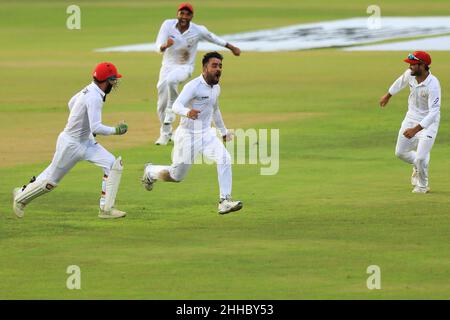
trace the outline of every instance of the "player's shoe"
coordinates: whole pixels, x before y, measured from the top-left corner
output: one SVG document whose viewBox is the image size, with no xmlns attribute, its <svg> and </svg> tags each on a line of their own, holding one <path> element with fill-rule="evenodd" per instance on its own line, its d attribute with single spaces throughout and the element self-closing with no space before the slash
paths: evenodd
<svg viewBox="0 0 450 320">
<path fill-rule="evenodd" d="M 98 217 L 102 219 L 110 219 L 121 218 L 126 216 L 126 212 L 119 210 L 113 207 L 111 210 L 107 211 L 101 209 L 100 208 Z"/>
<path fill-rule="evenodd" d="M 176 118 L 176 116 L 172 109 L 167 108 L 165 111 L 164 125 L 168 125 L 174 122 Z"/>
<path fill-rule="evenodd" d="M 430 189 L 429 187 L 423 187 L 415 186 L 415 187 L 412 191 L 412 193 L 427 193 L 431 190 Z"/>
<path fill-rule="evenodd" d="M 155 180 L 154 180 L 149 177 L 148 176 L 146 172 L 146 168 L 151 165 L 151 163 L 147 163 L 144 167 L 144 173 L 142 179 L 142 183 L 144 187 L 147 191 L 151 191 L 153 188 L 153 184 L 157 181 Z"/>
<path fill-rule="evenodd" d="M 24 215 L 24 213 L 25 205 L 19 202 L 15 201 L 17 195 L 20 191 L 22 189 L 18 187 L 13 189 L 13 210 L 15 214 L 18 218 L 22 218 Z"/>
<path fill-rule="evenodd" d="M 221 214 L 225 214 L 236 211 L 242 209 L 243 205 L 244 204 L 240 201 L 233 201 L 229 196 L 228 198 L 222 199 L 221 200 L 219 203 L 218 208 L 218 213 Z"/>
<path fill-rule="evenodd" d="M 413 166 L 413 170 L 411 178 L 411 184 L 412 186 L 416 186 L 418 183 L 418 172 L 415 166 Z"/>
<path fill-rule="evenodd" d="M 161 134 L 160 136 L 155 142 L 156 145 L 167 145 L 171 139 L 172 134 Z"/>
</svg>

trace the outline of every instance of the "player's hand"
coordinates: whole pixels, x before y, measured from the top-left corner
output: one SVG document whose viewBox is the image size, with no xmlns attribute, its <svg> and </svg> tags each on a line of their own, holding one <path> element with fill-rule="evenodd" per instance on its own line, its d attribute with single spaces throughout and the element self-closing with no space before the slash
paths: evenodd
<svg viewBox="0 0 450 320">
<path fill-rule="evenodd" d="M 227 44 L 227 46 L 235 56 L 240 56 L 241 52 L 241 50 L 237 47 L 234 46 L 230 44 Z"/>
<path fill-rule="evenodd" d="M 174 43 L 174 42 L 173 38 L 168 38 L 167 42 L 161 46 L 160 50 L 162 51 L 160 52 L 164 52 L 167 48 L 171 47 Z"/>
<path fill-rule="evenodd" d="M 168 38 L 167 42 L 166 43 L 166 48 L 167 48 L 171 47 L 174 43 L 174 39 L 172 38 Z"/>
<path fill-rule="evenodd" d="M 196 109 L 192 109 L 188 112 L 187 117 L 193 120 L 196 120 L 197 119 L 200 112 L 201 111 Z"/>
<path fill-rule="evenodd" d="M 224 143 L 232 140 L 234 136 L 233 132 L 231 132 L 227 131 L 226 135 L 224 135 L 222 136 L 223 140 Z"/>
<path fill-rule="evenodd" d="M 403 135 L 407 138 L 410 139 L 414 137 L 414 136 L 423 128 L 419 125 L 413 128 L 408 128 L 404 131 Z"/>
<path fill-rule="evenodd" d="M 380 102 L 379 103 L 382 108 L 386 106 L 388 103 L 391 97 L 391 94 L 388 93 L 384 95 L 380 98 Z"/>
<path fill-rule="evenodd" d="M 241 52 L 241 51 L 238 47 L 234 47 L 234 45 L 231 50 L 234 55 L 236 56 L 240 56 Z"/>
<path fill-rule="evenodd" d="M 128 130 L 128 125 L 126 123 L 122 122 L 118 124 L 115 128 L 116 132 L 115 134 L 117 135 L 121 135 L 125 134 Z"/>
<path fill-rule="evenodd" d="M 225 47 L 229 49 L 235 56 L 239 56 L 241 54 L 241 50 L 237 47 L 236 47 L 229 43 L 227 43 Z"/>
<path fill-rule="evenodd" d="M 164 44 L 165 48 L 166 49 L 174 45 L 174 39 L 172 38 L 168 38 L 168 39 L 165 45 Z"/>
</svg>

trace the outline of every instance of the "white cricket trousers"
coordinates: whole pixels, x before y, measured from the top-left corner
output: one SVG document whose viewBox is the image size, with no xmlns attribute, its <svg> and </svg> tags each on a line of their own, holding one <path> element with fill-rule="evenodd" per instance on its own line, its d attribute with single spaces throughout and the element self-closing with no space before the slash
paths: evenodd
<svg viewBox="0 0 450 320">
<path fill-rule="evenodd" d="M 418 125 L 420 122 L 407 118 L 405 118 L 399 131 L 395 153 L 396 156 L 407 163 L 414 165 L 418 173 L 418 186 L 422 188 L 428 187 L 428 170 L 430 158 L 430 152 L 434 144 L 437 135 L 439 124 L 438 120 L 427 128 L 425 128 L 419 132 L 411 139 L 406 138 L 403 134 L 407 128 L 412 128 Z"/>
<path fill-rule="evenodd" d="M 199 163 L 198 158 L 200 154 L 213 161 L 217 164 L 218 181 L 220 192 L 220 198 L 230 197 L 232 189 L 232 178 L 231 157 L 228 151 L 216 134 L 216 131 L 213 127 L 204 133 L 194 134 L 187 132 L 178 126 L 174 136 L 174 146 L 172 154 L 172 166 L 166 166 L 152 165 L 146 168 L 146 174 L 151 178 L 157 180 L 161 171 L 168 170 L 172 179 L 179 181 L 183 180 L 193 163 Z"/>
<path fill-rule="evenodd" d="M 100 205 L 102 205 L 104 201 L 104 195 L 106 191 L 106 181 L 115 159 L 114 155 L 113 155 L 93 139 L 81 140 L 70 137 L 66 132 L 61 132 L 57 140 L 56 150 L 51 163 L 36 179 L 37 181 L 44 180 L 48 180 L 54 184 L 58 184 L 70 169 L 75 166 L 75 164 L 81 161 L 86 160 L 102 168 L 104 173 L 102 185 L 102 196 L 100 200 Z"/>
<path fill-rule="evenodd" d="M 185 81 L 192 75 L 193 69 L 192 65 L 173 65 L 171 66 L 162 66 L 160 71 L 159 80 L 157 86 L 158 94 L 157 109 L 157 113 L 160 120 L 161 125 L 160 132 L 161 135 L 169 135 L 172 131 L 172 125 L 164 125 L 165 112 L 167 108 L 171 109 L 174 102 L 178 96 L 178 88 L 179 84 Z"/>
</svg>

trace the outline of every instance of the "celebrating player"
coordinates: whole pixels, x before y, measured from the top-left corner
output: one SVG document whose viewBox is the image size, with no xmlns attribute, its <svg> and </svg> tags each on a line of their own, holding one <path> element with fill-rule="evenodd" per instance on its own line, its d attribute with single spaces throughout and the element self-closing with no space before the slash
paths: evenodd
<svg viewBox="0 0 450 320">
<path fill-rule="evenodd" d="M 408 100 L 408 111 L 399 131 L 395 154 L 399 158 L 404 161 L 413 165 L 413 170 L 411 182 L 414 187 L 412 193 L 426 193 L 429 191 L 428 176 L 428 169 L 430 158 L 430 152 L 435 141 L 438 130 L 440 118 L 441 90 L 439 82 L 437 78 L 430 73 L 429 66 L 431 63 L 431 56 L 427 53 L 420 50 L 408 55 L 404 61 L 410 64 L 409 69 L 394 82 L 387 93 L 380 100 L 380 106 L 385 107 L 391 97 L 409 85 L 410 93 Z"/>
<path fill-rule="evenodd" d="M 157 86 L 158 93 L 157 112 L 161 123 L 160 136 L 154 144 L 165 145 L 170 141 L 172 134 L 172 123 L 176 117 L 172 110 L 172 106 L 178 95 L 178 85 L 188 79 L 193 73 L 198 43 L 202 39 L 230 49 L 235 56 L 240 56 L 240 49 L 211 33 L 206 27 L 192 23 L 191 22 L 194 12 L 192 5 L 188 3 L 183 3 L 178 7 L 177 19 L 170 19 L 163 22 L 157 37 L 156 44 L 158 52 L 163 53 L 162 65 Z"/>
<path fill-rule="evenodd" d="M 210 126 L 212 121 L 220 132 L 224 142 L 232 139 L 232 135 L 225 127 L 219 107 L 218 99 L 220 92 L 219 80 L 221 76 L 223 56 L 216 52 L 210 52 L 205 55 L 202 61 L 203 71 L 201 75 L 186 84 L 173 105 L 173 111 L 182 116 L 179 126 L 175 132 L 174 139 L 173 161 L 171 166 L 166 166 L 147 164 L 144 171 L 143 182 L 145 188 L 150 191 L 153 187 L 154 182 L 158 180 L 170 182 L 179 182 L 184 178 L 197 155 L 202 154 L 206 157 L 214 160 L 217 164 L 218 177 L 220 192 L 219 213 L 224 214 L 242 209 L 242 201 L 233 201 L 231 197 L 232 181 L 231 157 L 224 145 L 216 135 L 216 130 Z"/>
<path fill-rule="evenodd" d="M 99 217 L 104 219 L 125 217 L 126 213 L 113 207 L 118 189 L 123 168 L 121 157 L 116 158 L 96 141 L 93 135 L 121 135 L 127 133 L 128 127 L 125 123 L 121 123 L 114 127 L 102 125 L 102 107 L 107 95 L 116 86 L 121 75 L 117 71 L 116 67 L 111 63 L 105 62 L 97 65 L 93 73 L 93 82 L 71 98 L 68 104 L 70 111 L 66 127 L 60 134 L 57 141 L 55 154 L 51 163 L 37 178 L 33 177 L 28 184 L 20 188 L 15 188 L 13 192 L 14 197 L 13 204 L 13 209 L 17 217 L 23 217 L 25 207 L 34 199 L 53 190 L 69 170 L 79 161 L 86 160 L 100 166 L 104 171 Z"/>
</svg>

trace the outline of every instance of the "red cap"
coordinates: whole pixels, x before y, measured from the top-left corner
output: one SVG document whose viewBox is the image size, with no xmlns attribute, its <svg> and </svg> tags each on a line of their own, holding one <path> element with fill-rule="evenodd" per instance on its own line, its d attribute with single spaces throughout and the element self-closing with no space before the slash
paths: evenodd
<svg viewBox="0 0 450 320">
<path fill-rule="evenodd" d="M 183 9 L 187 9 L 188 10 L 192 13 L 194 13 L 194 11 L 193 7 L 190 3 L 184 2 L 179 5 L 178 10 L 179 11 Z"/>
<path fill-rule="evenodd" d="M 123 76 L 120 74 L 118 74 L 117 69 L 112 63 L 108 62 L 102 62 L 97 65 L 93 72 L 93 76 L 100 81 L 104 81 L 108 79 L 109 78 L 120 78 Z"/>
<path fill-rule="evenodd" d="M 431 62 L 431 57 L 427 52 L 421 51 L 416 51 L 413 53 L 408 55 L 408 58 L 404 59 L 404 62 L 406 62 L 410 64 L 416 64 L 423 63 L 427 65 L 430 65 L 432 61 Z"/>
</svg>

